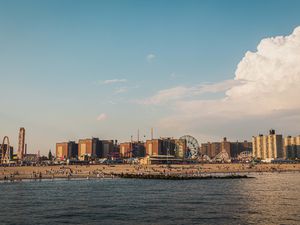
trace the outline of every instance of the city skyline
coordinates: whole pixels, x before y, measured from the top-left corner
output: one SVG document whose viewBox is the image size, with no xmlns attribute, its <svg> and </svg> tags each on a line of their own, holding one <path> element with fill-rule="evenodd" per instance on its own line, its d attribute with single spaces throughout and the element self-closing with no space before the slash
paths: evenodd
<svg viewBox="0 0 300 225">
<path fill-rule="evenodd" d="M 224 2 L 218 1 L 172 1 L 171 5 L 165 2 L 129 1 L 90 1 L 88 5 L 81 2 L 65 1 L 40 2 L 36 1 L 0 1 L 0 24 L 2 28 L 0 38 L 0 77 L 3 84 L 0 90 L 1 97 L 0 122 L 0 137 L 9 136 L 13 146 L 17 146 L 19 127 L 25 127 L 28 149 L 35 152 L 39 150 L 45 155 L 50 148 L 54 151 L 56 142 L 92 137 L 127 141 L 140 130 L 141 137 L 150 138 L 150 129 L 154 127 L 156 137 L 163 136 L 179 137 L 186 134 L 192 134 L 201 142 L 219 140 L 224 136 L 232 140 L 251 140 L 252 135 L 266 132 L 272 128 L 285 135 L 299 135 L 300 107 L 298 87 L 300 83 L 300 16 L 298 11 L 300 2 L 296 1 L 252 1 L 251 3 L 235 1 Z"/>
</svg>

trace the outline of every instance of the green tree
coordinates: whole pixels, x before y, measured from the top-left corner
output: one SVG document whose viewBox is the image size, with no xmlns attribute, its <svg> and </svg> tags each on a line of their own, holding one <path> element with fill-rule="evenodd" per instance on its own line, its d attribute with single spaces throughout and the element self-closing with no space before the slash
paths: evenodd
<svg viewBox="0 0 300 225">
<path fill-rule="evenodd" d="M 51 150 L 50 148 L 48 155 L 48 159 L 52 161 L 53 157 Z"/>
</svg>

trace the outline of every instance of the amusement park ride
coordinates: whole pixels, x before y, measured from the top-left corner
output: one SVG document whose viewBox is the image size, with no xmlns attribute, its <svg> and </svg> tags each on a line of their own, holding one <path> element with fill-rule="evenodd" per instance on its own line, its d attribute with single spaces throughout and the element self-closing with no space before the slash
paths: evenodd
<svg viewBox="0 0 300 225">
<path fill-rule="evenodd" d="M 10 144 L 8 136 L 5 136 L 3 139 L 1 147 L 1 153 L 2 155 L 1 160 L 1 164 L 4 164 L 9 163 L 10 159 Z"/>
<path fill-rule="evenodd" d="M 180 136 L 179 140 L 182 140 L 186 142 L 187 152 L 186 150 L 186 155 L 185 157 L 189 159 L 195 159 L 199 156 L 200 148 L 198 141 L 193 137 L 189 135 L 185 135 L 181 137 Z"/>
<path fill-rule="evenodd" d="M 0 150 L 0 151 L 2 155 L 1 160 L 1 164 L 9 164 L 12 159 L 13 152 L 11 152 L 12 150 L 10 146 L 10 142 L 8 136 L 4 136 Z M 18 146 L 17 159 L 19 160 L 23 160 L 24 156 L 25 155 L 26 155 L 25 135 L 25 128 L 23 127 L 21 127 L 19 133 L 19 139 Z"/>
</svg>

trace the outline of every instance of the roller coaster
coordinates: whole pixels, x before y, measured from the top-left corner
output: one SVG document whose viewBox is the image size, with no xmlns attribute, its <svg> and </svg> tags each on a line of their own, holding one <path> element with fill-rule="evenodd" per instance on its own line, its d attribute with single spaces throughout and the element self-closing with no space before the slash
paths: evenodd
<svg viewBox="0 0 300 225">
<path fill-rule="evenodd" d="M 238 156 L 238 160 L 241 161 L 245 162 L 249 161 L 248 162 L 253 160 L 252 152 L 250 151 L 245 151 L 241 152 Z"/>
<path fill-rule="evenodd" d="M 214 157 L 213 161 L 216 162 L 231 162 L 230 156 L 229 155 L 226 150 L 223 149 L 223 150 Z"/>
</svg>

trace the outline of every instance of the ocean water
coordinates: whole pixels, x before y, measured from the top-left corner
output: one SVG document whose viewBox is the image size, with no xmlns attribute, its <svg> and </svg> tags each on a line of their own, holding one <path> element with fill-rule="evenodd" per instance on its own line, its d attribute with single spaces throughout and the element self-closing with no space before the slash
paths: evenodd
<svg viewBox="0 0 300 225">
<path fill-rule="evenodd" d="M 45 224 L 49 225 L 54 224 L 300 224 L 300 172 L 294 173 L 273 173 L 257 175 L 252 179 L 216 180 L 189 180 L 183 181 L 161 180 L 111 179 L 87 180 L 55 180 L 12 182 L 0 182 L 0 224 Z"/>
</svg>

